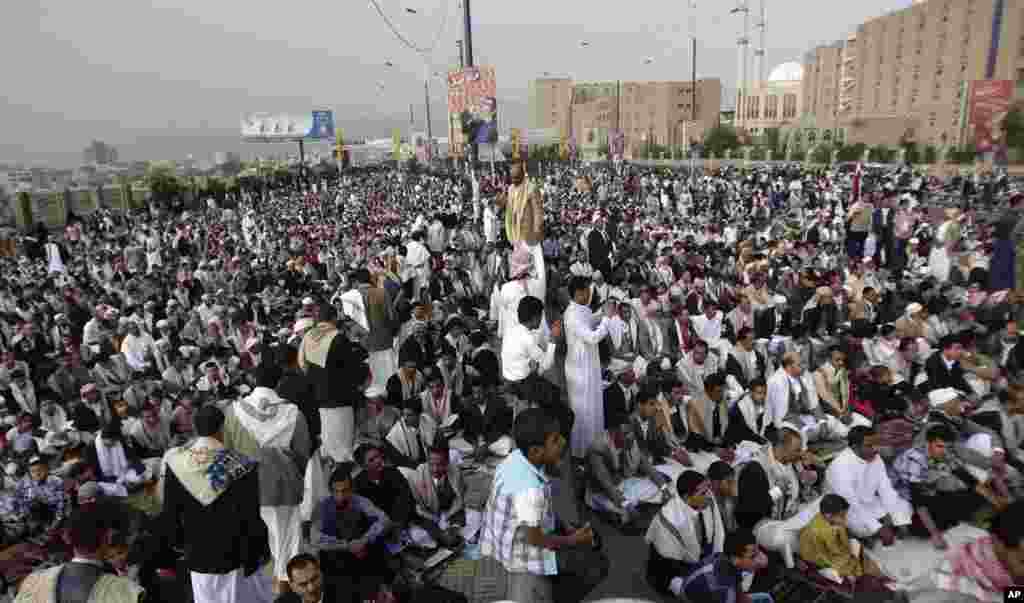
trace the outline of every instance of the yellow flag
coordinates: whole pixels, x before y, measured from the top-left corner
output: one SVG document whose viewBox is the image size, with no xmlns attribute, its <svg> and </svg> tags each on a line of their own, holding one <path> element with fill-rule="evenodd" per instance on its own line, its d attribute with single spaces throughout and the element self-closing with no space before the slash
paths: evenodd
<svg viewBox="0 0 1024 603">
<path fill-rule="evenodd" d="M 512 157 L 513 160 L 518 161 L 520 158 L 521 136 L 520 129 L 514 127 L 511 131 Z"/>
<path fill-rule="evenodd" d="M 560 149 L 560 158 L 563 160 L 567 160 L 569 156 L 569 141 L 567 135 L 563 135 L 561 140 Z"/>
<path fill-rule="evenodd" d="M 393 131 L 392 145 L 393 145 L 393 158 L 396 162 L 401 160 L 401 130 L 396 127 Z"/>
</svg>

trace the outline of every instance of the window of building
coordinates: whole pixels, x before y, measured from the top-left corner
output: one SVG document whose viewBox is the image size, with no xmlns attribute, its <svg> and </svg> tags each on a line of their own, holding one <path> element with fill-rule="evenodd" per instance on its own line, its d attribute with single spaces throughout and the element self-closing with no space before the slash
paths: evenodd
<svg viewBox="0 0 1024 603">
<path fill-rule="evenodd" d="M 797 95 L 790 93 L 784 94 L 783 103 L 783 119 L 792 119 L 796 117 L 797 111 Z"/>
</svg>

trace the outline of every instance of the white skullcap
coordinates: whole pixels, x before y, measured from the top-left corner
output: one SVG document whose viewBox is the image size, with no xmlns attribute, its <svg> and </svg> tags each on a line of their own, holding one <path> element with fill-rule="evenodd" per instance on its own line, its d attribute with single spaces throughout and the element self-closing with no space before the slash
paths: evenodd
<svg viewBox="0 0 1024 603">
<path fill-rule="evenodd" d="M 385 388 L 379 385 L 371 385 L 365 392 L 366 398 L 371 399 L 376 399 L 385 397 L 386 392 Z"/>
<path fill-rule="evenodd" d="M 908 316 L 921 312 L 924 308 L 921 304 L 915 302 L 908 305 L 906 308 L 905 314 Z"/>
<path fill-rule="evenodd" d="M 961 397 L 960 392 L 952 388 L 942 388 L 931 391 L 929 394 L 929 401 L 931 406 L 936 407 Z"/>
</svg>

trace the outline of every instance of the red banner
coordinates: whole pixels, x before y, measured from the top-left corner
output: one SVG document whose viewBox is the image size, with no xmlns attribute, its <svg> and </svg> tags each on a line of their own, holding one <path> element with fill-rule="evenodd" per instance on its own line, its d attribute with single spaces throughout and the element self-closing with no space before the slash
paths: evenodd
<svg viewBox="0 0 1024 603">
<path fill-rule="evenodd" d="M 1002 151 L 1006 145 L 1005 119 L 1009 112 L 1013 90 L 1013 83 L 1008 80 L 984 80 L 973 82 L 971 94 L 970 123 L 974 131 L 974 141 L 978 152 L 982 153 Z"/>
</svg>

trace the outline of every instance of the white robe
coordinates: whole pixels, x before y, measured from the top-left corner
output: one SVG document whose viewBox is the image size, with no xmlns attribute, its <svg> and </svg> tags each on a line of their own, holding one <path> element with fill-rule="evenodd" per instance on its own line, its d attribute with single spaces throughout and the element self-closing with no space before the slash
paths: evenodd
<svg viewBox="0 0 1024 603">
<path fill-rule="evenodd" d="M 848 515 L 848 527 L 852 535 L 860 537 L 870 537 L 883 527 L 879 520 L 887 515 L 891 516 L 895 526 L 910 525 L 912 512 L 910 503 L 899 496 L 893 488 L 887 473 L 884 461 L 877 455 L 870 464 L 863 460 L 852 449 L 846 448 L 834 459 L 827 469 L 825 482 L 827 491 L 843 496 L 850 504 Z"/>
<path fill-rule="evenodd" d="M 571 439 L 572 454 L 576 457 L 585 457 L 593 441 L 605 431 L 605 425 L 601 367 L 598 344 L 608 334 L 608 319 L 602 319 L 595 329 L 593 312 L 587 307 L 572 302 L 567 309 L 564 316 L 567 351 L 565 366 L 567 392 L 571 407 L 576 416 Z"/>
</svg>

